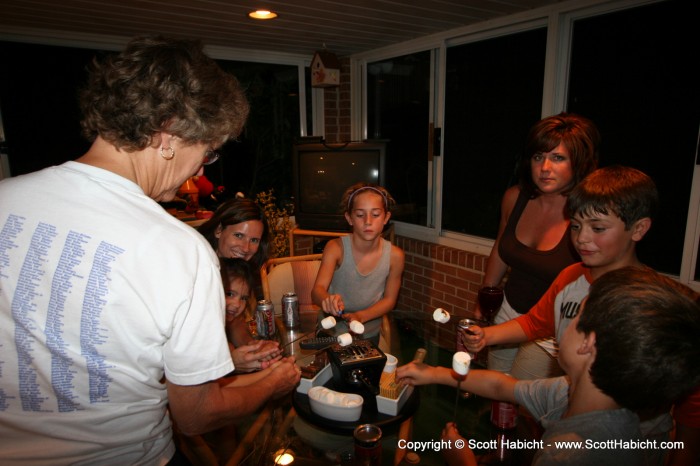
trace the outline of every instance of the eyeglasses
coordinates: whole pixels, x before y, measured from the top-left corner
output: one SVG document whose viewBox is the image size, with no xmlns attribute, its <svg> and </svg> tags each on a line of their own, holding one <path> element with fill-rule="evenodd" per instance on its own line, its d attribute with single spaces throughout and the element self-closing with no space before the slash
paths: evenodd
<svg viewBox="0 0 700 466">
<path fill-rule="evenodd" d="M 218 152 L 209 150 L 205 153 L 204 158 L 202 164 L 205 165 L 209 165 L 215 162 L 220 158 L 220 154 Z"/>
</svg>

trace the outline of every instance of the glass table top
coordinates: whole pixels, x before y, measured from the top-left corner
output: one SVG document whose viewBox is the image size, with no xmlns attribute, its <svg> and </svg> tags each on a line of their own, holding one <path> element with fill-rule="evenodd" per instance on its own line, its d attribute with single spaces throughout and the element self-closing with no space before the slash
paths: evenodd
<svg viewBox="0 0 700 466">
<path fill-rule="evenodd" d="M 296 466 L 305 465 L 352 464 L 349 459 L 354 449 L 354 441 L 351 433 L 339 433 L 338 429 L 328 429 L 294 409 L 294 393 L 280 399 L 272 401 L 260 412 L 236 425 L 236 438 L 218 439 L 231 444 L 227 448 L 232 451 L 227 464 L 255 465 L 262 464 L 274 464 L 275 458 L 284 453 L 292 455 Z M 499 433 L 490 422 L 491 400 L 473 395 L 465 396 L 452 387 L 429 385 L 416 388 L 416 404 L 413 408 L 412 422 L 398 423 L 385 427 L 381 441 L 382 449 L 381 465 L 396 464 L 398 457 L 412 450 L 420 457 L 420 465 L 445 465 L 441 455 L 440 434 L 447 422 L 455 421 L 462 435 L 479 446 L 490 447 Z M 435 323 L 430 317 L 407 312 L 393 311 L 392 354 L 398 358 L 399 366 L 411 361 L 419 347 L 426 350 L 424 362 L 431 365 L 451 366 L 453 351 L 445 348 L 454 346 L 453 333 L 444 331 L 439 325 L 455 325 Z M 314 361 L 316 350 L 300 349 L 299 342 L 314 335 L 317 318 L 315 314 L 302 314 L 301 329 L 288 330 L 278 318 L 278 337 L 287 354 L 293 354 L 301 367 Z M 507 458 L 505 462 L 499 460 L 497 451 L 491 448 L 474 449 L 480 464 L 529 464 L 528 458 L 533 452 L 520 452 L 520 457 Z M 531 418 L 519 416 L 517 428 L 507 434 L 513 438 L 532 438 L 537 429 Z M 398 446 L 411 447 L 397 455 Z"/>
</svg>

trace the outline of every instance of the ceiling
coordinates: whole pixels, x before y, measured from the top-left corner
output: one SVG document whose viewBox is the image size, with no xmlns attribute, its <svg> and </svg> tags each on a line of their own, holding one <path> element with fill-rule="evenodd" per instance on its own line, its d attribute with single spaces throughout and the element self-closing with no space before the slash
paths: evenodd
<svg viewBox="0 0 700 466">
<path fill-rule="evenodd" d="M 208 45 L 308 55 L 324 47 L 341 57 L 386 46 L 559 2 L 561 0 L 260 0 L 36 0 L 0 0 L 0 35 L 38 30 L 51 31 L 53 35 L 84 37 L 103 35 L 127 38 L 132 36 L 157 33 L 170 36 L 198 38 Z M 278 12 L 278 18 L 270 21 L 253 21 L 246 16 L 248 12 L 261 7 Z"/>
</svg>

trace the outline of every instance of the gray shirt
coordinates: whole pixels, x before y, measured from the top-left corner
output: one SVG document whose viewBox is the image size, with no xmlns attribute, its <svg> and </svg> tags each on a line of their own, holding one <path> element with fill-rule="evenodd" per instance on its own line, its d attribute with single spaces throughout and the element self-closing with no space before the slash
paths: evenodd
<svg viewBox="0 0 700 466">
<path fill-rule="evenodd" d="M 631 411 L 624 409 L 595 411 L 562 419 L 568 405 L 568 397 L 569 383 L 567 377 L 558 378 L 518 381 L 515 388 L 515 397 L 518 403 L 527 409 L 542 425 L 545 431 L 542 437 L 543 448 L 537 451 L 533 460 L 533 465 L 576 465 L 585 466 L 620 465 L 630 466 L 650 464 L 646 453 L 654 451 L 642 448 L 629 448 L 632 442 L 646 442 L 640 429 L 639 417 Z M 557 445 L 557 442 L 572 442 L 566 445 Z"/>
<path fill-rule="evenodd" d="M 343 252 L 342 264 L 334 273 L 329 289 L 329 294 L 338 294 L 342 296 L 346 313 L 351 313 L 368 308 L 383 298 L 386 284 L 390 269 L 391 242 L 382 238 L 382 254 L 376 267 L 367 274 L 361 274 L 358 270 L 352 252 L 350 235 L 341 237 Z M 365 330 L 363 337 L 368 339 L 379 335 L 382 318 L 377 318 L 364 323 Z M 342 333 L 347 332 L 347 325 L 343 322 L 338 322 L 336 333 Z"/>
</svg>

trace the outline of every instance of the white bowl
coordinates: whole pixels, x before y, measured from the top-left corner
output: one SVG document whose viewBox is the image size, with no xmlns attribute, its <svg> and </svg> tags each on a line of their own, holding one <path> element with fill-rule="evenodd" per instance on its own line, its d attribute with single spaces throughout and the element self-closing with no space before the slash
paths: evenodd
<svg viewBox="0 0 700 466">
<path fill-rule="evenodd" d="M 362 411 L 363 399 L 360 395 L 337 392 L 321 386 L 316 386 L 308 389 L 308 394 L 311 410 L 314 413 L 325 418 L 339 421 L 352 422 L 359 419 Z M 352 404 L 354 406 L 344 406 L 345 402 Z M 326 400 L 332 399 L 331 402 Z"/>
</svg>

